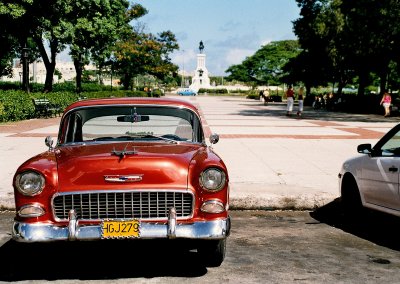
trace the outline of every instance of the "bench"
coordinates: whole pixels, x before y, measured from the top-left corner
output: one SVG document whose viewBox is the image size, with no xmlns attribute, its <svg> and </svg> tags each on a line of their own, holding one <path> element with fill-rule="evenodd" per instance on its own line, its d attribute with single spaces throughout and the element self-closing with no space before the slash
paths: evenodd
<svg viewBox="0 0 400 284">
<path fill-rule="evenodd" d="M 49 117 L 59 115 L 61 112 L 61 107 L 57 105 L 51 103 L 48 99 L 43 98 L 41 99 L 32 99 L 34 105 L 35 111 L 35 116 L 37 117 L 41 117 L 41 116 L 45 117 Z"/>
</svg>

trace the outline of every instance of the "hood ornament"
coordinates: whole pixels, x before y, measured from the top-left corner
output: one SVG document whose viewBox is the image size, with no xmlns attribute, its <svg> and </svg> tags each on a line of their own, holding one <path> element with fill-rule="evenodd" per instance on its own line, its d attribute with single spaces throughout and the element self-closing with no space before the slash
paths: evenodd
<svg viewBox="0 0 400 284">
<path fill-rule="evenodd" d="M 134 174 L 130 175 L 105 175 L 104 177 L 105 181 L 110 182 L 122 183 L 129 182 L 138 182 L 142 180 L 143 174 Z"/>
<path fill-rule="evenodd" d="M 135 149 L 134 147 L 133 151 L 127 151 L 127 149 L 128 143 L 122 151 L 120 151 L 116 150 L 114 146 L 113 150 L 111 152 L 112 155 L 116 155 L 117 156 L 121 159 L 125 157 L 127 155 L 134 155 L 138 153 Z"/>
</svg>

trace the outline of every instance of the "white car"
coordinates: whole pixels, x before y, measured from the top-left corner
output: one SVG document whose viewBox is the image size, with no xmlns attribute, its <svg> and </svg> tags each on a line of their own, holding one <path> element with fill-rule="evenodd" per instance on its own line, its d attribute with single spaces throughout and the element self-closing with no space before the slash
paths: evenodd
<svg viewBox="0 0 400 284">
<path fill-rule="evenodd" d="M 400 123 L 394 127 L 377 142 L 375 146 L 368 144 L 362 144 L 358 146 L 357 151 L 362 155 L 346 160 L 343 164 L 339 176 L 339 186 L 342 203 L 346 212 L 351 213 L 361 212 L 359 210 L 365 207 L 398 216 L 400 216 L 400 194 L 399 190 L 400 166 Z"/>
</svg>

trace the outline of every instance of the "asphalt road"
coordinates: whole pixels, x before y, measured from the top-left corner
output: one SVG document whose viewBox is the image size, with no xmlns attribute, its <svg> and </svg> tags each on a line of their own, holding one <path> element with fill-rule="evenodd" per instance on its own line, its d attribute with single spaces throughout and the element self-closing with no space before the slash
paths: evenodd
<svg viewBox="0 0 400 284">
<path fill-rule="evenodd" d="M 195 251 L 190 251 L 186 243 L 165 241 L 130 241 L 84 242 L 36 244 L 17 243 L 10 240 L 10 234 L 13 212 L 0 212 L 0 255 L 3 263 L 0 267 L 0 282 L 26 281 L 30 283 L 42 283 L 46 281 L 55 281 L 59 283 L 80 283 L 90 281 L 94 283 L 290 283 L 400 283 L 400 248 L 398 228 L 400 224 L 400 219 L 376 213 L 369 213 L 365 219 L 350 221 L 345 219 L 341 213 L 340 204 L 336 200 L 314 211 L 231 211 L 232 221 L 232 233 L 228 240 L 226 259 L 220 267 L 208 268 L 201 264 Z"/>
</svg>

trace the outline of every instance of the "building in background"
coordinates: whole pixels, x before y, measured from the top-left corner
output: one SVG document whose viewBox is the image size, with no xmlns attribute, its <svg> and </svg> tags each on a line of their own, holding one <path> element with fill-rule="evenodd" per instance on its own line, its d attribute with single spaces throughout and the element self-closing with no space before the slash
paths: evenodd
<svg viewBox="0 0 400 284">
<path fill-rule="evenodd" d="M 76 74 L 74 65 L 72 61 L 56 61 L 56 69 L 60 72 L 61 76 L 55 75 L 53 77 L 53 83 L 60 83 L 68 81 L 75 81 Z M 29 81 L 32 83 L 40 83 L 44 84 L 46 77 L 46 69 L 44 63 L 41 61 L 35 61 L 29 65 Z M 22 64 L 20 60 L 15 60 L 13 69 L 13 73 L 11 77 L 4 76 L 0 77 L 0 81 L 13 82 L 22 82 Z M 96 70 L 96 67 L 93 65 L 86 65 L 84 70 Z"/>
</svg>

